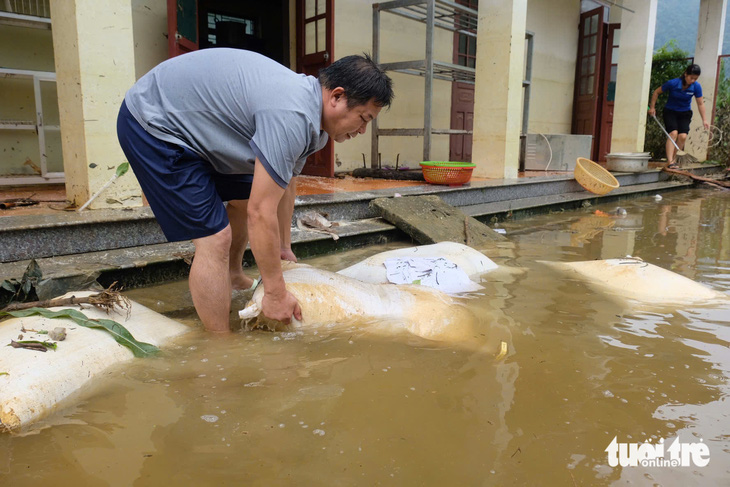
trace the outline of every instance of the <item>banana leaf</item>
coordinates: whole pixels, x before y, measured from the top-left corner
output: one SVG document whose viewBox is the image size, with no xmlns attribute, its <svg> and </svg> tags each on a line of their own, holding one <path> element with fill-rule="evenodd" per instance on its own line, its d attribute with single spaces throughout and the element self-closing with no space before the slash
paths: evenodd
<svg viewBox="0 0 730 487">
<path fill-rule="evenodd" d="M 0 312 L 0 316 L 9 315 L 15 317 L 25 317 L 39 315 L 47 318 L 64 319 L 62 318 L 70 319 L 79 325 L 89 328 L 106 330 L 120 344 L 130 349 L 133 353 L 135 357 L 146 357 L 158 353 L 159 349 L 154 345 L 136 340 L 130 332 L 122 325 L 115 321 L 107 319 L 91 319 L 79 311 L 72 309 L 63 309 L 55 312 L 45 308 L 32 308 L 24 310 L 5 312 Z"/>
</svg>

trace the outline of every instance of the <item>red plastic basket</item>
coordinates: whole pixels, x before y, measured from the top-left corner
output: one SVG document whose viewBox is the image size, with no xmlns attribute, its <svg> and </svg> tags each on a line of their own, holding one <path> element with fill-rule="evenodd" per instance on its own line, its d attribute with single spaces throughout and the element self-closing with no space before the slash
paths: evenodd
<svg viewBox="0 0 730 487">
<path fill-rule="evenodd" d="M 458 162 L 426 161 L 420 163 L 423 173 L 425 179 L 428 183 L 455 186 L 463 185 L 468 182 L 471 178 L 473 170 L 476 165 L 474 163 Z"/>
</svg>

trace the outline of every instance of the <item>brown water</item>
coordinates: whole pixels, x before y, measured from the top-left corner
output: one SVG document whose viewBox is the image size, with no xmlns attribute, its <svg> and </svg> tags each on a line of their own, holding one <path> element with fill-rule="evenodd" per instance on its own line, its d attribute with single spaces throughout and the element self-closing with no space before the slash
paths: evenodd
<svg viewBox="0 0 730 487">
<path fill-rule="evenodd" d="M 617 204 L 530 218 L 504 224 L 510 242 L 486 253 L 499 263 L 522 271 L 485 279 L 486 295 L 471 303 L 482 316 L 482 351 L 437 346 L 412 337 L 375 337 L 362 330 L 295 333 L 252 332 L 215 338 L 199 330 L 184 282 L 129 292 L 132 299 L 198 327 L 157 358 L 135 360 L 111 370 L 105 380 L 89 389 L 82 403 L 42 423 L 47 426 L 25 436 L 0 436 L 0 485 L 220 485 L 679 485 L 730 485 L 730 411 L 728 407 L 730 363 L 730 306 L 649 308 L 605 296 L 560 275 L 535 261 L 573 261 L 634 255 L 730 295 L 730 196 L 719 192 L 691 190 L 666 194 L 660 203 L 649 197 L 619 202 L 628 211 L 624 218 L 599 217 L 593 211 L 610 212 Z M 682 442 L 705 442 L 712 456 L 707 467 L 609 467 L 605 450 L 615 435 L 621 443 L 679 436 Z M 311 264 L 335 270 L 393 246 L 380 246 L 307 261 Z M 501 340 L 508 342 L 509 355 L 501 361 L 494 358 Z"/>
</svg>

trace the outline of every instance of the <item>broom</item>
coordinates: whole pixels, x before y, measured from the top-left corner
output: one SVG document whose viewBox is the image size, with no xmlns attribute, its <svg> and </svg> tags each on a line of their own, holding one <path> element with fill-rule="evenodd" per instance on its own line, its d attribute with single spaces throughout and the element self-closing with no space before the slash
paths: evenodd
<svg viewBox="0 0 730 487">
<path fill-rule="evenodd" d="M 693 156 L 681 150 L 674 139 L 671 137 L 664 127 L 658 120 L 655 115 L 651 115 L 652 117 L 662 130 L 668 139 L 675 147 L 677 151 L 675 155 L 674 161 L 679 167 L 683 166 L 687 164 L 693 164 L 699 162 L 699 160 Z M 674 162 L 669 161 L 670 165 Z"/>
</svg>

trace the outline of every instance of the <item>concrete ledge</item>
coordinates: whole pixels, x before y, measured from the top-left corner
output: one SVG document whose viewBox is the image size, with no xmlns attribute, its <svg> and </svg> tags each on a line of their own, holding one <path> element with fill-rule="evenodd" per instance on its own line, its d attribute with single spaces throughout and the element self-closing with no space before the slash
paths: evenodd
<svg viewBox="0 0 730 487">
<path fill-rule="evenodd" d="M 106 287 L 115 281 L 126 288 L 138 287 L 166 281 L 182 279 L 188 275 L 190 264 L 194 255 L 194 247 L 191 242 L 175 242 L 101 251 L 81 253 L 70 255 L 36 259 L 43 273 L 43 279 L 66 280 L 77 282 L 91 282 L 95 280 Z M 297 256 L 301 258 L 340 251 L 361 246 L 404 239 L 404 235 L 393 226 L 379 219 L 354 222 L 338 228 L 340 239 L 336 241 L 326 234 L 292 229 L 292 246 Z M 31 260 L 23 260 L 14 262 L 0 264 L 0 274 L 2 280 L 11 278 L 20 279 Z M 243 258 L 247 265 L 253 265 L 253 258 L 249 249 Z"/>
<path fill-rule="evenodd" d="M 485 217 L 511 213 L 527 213 L 531 210 L 538 209 L 542 212 L 560 208 L 567 209 L 580 206 L 585 201 L 595 203 L 621 199 L 632 196 L 638 196 L 644 194 L 652 194 L 691 187 L 694 184 L 675 181 L 665 181 L 631 186 L 621 187 L 606 195 L 600 196 L 585 191 L 578 193 L 561 194 L 541 197 L 535 197 L 475 205 L 469 205 L 461 207 L 462 212 L 481 220 Z"/>
<path fill-rule="evenodd" d="M 378 217 L 377 213 L 368 205 L 374 198 L 391 197 L 396 193 L 406 196 L 437 194 L 448 204 L 456 207 L 497 202 L 505 202 L 535 197 L 541 197 L 574 193 L 581 194 L 589 194 L 575 180 L 571 172 L 563 175 L 549 175 L 509 180 L 499 179 L 473 182 L 464 186 L 454 187 L 424 184 L 424 185 L 361 192 L 328 194 L 297 197 L 294 217 L 304 211 L 313 210 L 328 214 L 331 220 L 353 220 Z M 669 181 L 673 177 L 657 169 L 653 169 L 642 173 L 613 173 L 623 189 L 630 186 Z M 720 166 L 699 164 L 687 169 L 696 174 L 704 174 L 717 172 Z"/>
<path fill-rule="evenodd" d="M 60 212 L 50 215 L 7 216 L 2 218 L 3 227 L 0 231 L 0 262 L 11 262 L 65 255 L 161 244 L 166 241 L 149 207 L 126 210 L 97 210 L 82 212 Z M 523 178 L 515 180 L 500 180 L 478 181 L 466 186 L 456 187 L 425 185 L 360 192 L 347 192 L 297 197 L 293 221 L 307 211 L 315 211 L 327 214 L 332 221 L 352 222 L 379 217 L 378 212 L 369 205 L 373 199 L 392 196 L 396 193 L 403 195 L 437 195 L 450 205 L 457 207 L 470 207 L 475 216 L 498 213 L 518 209 L 515 205 L 542 206 L 597 197 L 584 191 L 573 178 L 572 174 Z M 635 187 L 641 191 L 642 185 L 667 182 L 671 177 L 657 169 L 641 173 L 614 173 L 622 187 L 608 195 L 627 194 L 628 188 Z M 716 172 L 719 166 L 709 165 L 697 165 L 689 170 L 701 174 Z M 546 198 L 555 198 L 555 203 L 547 203 Z M 328 237 L 319 235 L 318 239 L 324 242 Z"/>
</svg>

